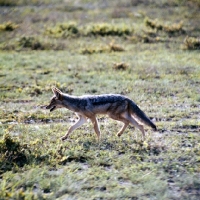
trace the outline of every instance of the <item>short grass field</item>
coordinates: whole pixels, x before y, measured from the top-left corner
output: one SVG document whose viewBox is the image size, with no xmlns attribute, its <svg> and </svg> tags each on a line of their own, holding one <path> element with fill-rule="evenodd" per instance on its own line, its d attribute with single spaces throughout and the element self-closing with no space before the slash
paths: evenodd
<svg viewBox="0 0 200 200">
<path fill-rule="evenodd" d="M 15 199 L 34 200 L 41 199 L 82 200 L 86 199 L 99 200 L 131 199 L 136 200 L 171 200 L 199 199 L 200 191 L 200 28 L 199 24 L 200 14 L 200 0 L 194 0 L 139 0 L 110 1 L 106 0 L 79 0 L 75 1 L 63 0 L 15 0 L 0 0 L 0 200 Z M 145 125 L 146 139 L 142 141 L 141 132 L 130 125 L 119 139 L 116 134 L 122 126 L 121 122 L 114 121 L 102 115 L 98 116 L 102 139 L 98 141 L 91 122 L 89 121 L 70 135 L 69 139 L 63 142 L 60 139 L 77 119 L 75 114 L 66 109 L 59 109 L 51 113 L 39 106 L 48 104 L 53 94 L 51 88 L 55 86 L 65 93 L 75 95 L 116 93 L 125 95 L 132 99 L 149 117 L 158 126 L 158 131 L 154 132 Z"/>
</svg>

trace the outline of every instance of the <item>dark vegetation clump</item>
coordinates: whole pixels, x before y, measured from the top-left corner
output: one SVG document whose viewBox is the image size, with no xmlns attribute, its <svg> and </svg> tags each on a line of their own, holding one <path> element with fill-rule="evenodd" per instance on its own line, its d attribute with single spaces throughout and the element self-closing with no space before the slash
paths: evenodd
<svg viewBox="0 0 200 200">
<path fill-rule="evenodd" d="M 104 23 L 101 23 L 97 24 L 93 24 L 86 27 L 86 35 L 89 36 L 124 36 L 131 35 L 133 33 L 133 29 L 131 27 L 124 25 L 122 26 L 110 24 Z"/>
<path fill-rule="evenodd" d="M 183 29 L 183 23 L 182 21 L 178 23 L 170 24 L 165 24 L 156 19 L 154 20 L 147 18 L 145 18 L 145 22 L 146 26 L 156 30 L 157 31 L 162 31 L 167 33 L 168 35 L 173 36 L 184 33 L 185 31 Z"/>
<path fill-rule="evenodd" d="M 127 70 L 129 66 L 128 64 L 122 62 L 120 63 L 114 63 L 113 69 L 118 70 Z"/>
<path fill-rule="evenodd" d="M 12 169 L 12 167 L 17 166 L 21 167 L 28 163 L 27 155 L 28 150 L 27 146 L 20 144 L 20 142 L 12 138 L 9 134 L 5 134 L 2 140 L 0 140 L 0 174 L 4 172 Z"/>
<path fill-rule="evenodd" d="M 184 40 L 184 49 L 187 50 L 200 50 L 200 38 L 195 37 L 191 37 L 187 36 Z"/>
<path fill-rule="evenodd" d="M 163 30 L 163 25 L 162 25 L 157 21 L 159 20 L 154 20 L 147 18 L 145 18 L 145 24 L 148 28 L 149 27 L 153 29 L 154 29 L 158 30 L 156 31 Z"/>
<path fill-rule="evenodd" d="M 101 45 L 98 47 L 92 47 L 94 46 L 88 47 L 81 49 L 80 53 L 83 54 L 87 54 L 91 55 L 89 54 L 101 53 L 116 52 L 121 52 L 126 50 L 118 44 L 116 44 L 113 42 L 109 43 L 108 46 L 102 45 Z"/>
<path fill-rule="evenodd" d="M 0 0 L 0 6 L 16 6 L 17 4 L 17 2 L 12 0 Z"/>
<path fill-rule="evenodd" d="M 18 6 L 33 5 L 35 5 L 48 4 L 48 1 L 44 0 L 46 1 L 41 0 L 43 1 L 39 0 L 0 0 L 0 6 L 11 6 L 9 7 Z"/>
<path fill-rule="evenodd" d="M 50 158 L 51 153 L 49 154 L 42 154 L 40 148 L 38 148 L 39 143 L 38 140 L 30 142 L 30 145 L 26 144 L 24 144 L 20 141 L 19 140 L 12 137 L 9 133 L 5 133 L 3 137 L 0 141 L 0 174 L 5 173 L 3 172 L 9 171 L 13 169 L 17 169 L 17 167 L 23 167 L 24 165 L 28 165 L 34 163 L 39 163 L 44 162 L 48 164 L 53 163 L 52 159 L 55 157 L 60 157 L 57 154 Z"/>
<path fill-rule="evenodd" d="M 30 48 L 32 50 L 44 50 L 45 48 L 43 44 L 37 39 L 33 37 L 23 37 L 19 39 L 19 46 L 22 48 Z"/>
<path fill-rule="evenodd" d="M 46 33 L 51 36 L 58 38 L 60 37 L 65 38 L 70 37 L 74 37 L 79 35 L 79 29 L 76 23 L 72 22 L 67 23 L 58 24 L 54 27 L 50 28 L 47 28 Z"/>
<path fill-rule="evenodd" d="M 79 28 L 77 24 L 73 22 L 70 22 L 68 23 L 59 24 L 52 28 L 47 28 L 46 32 L 47 34 L 57 38 L 62 38 L 82 36 L 103 36 L 101 37 L 108 36 L 125 36 L 130 35 L 133 33 L 133 29 L 131 27 L 124 25 L 116 25 L 104 23 L 100 23 L 87 25 Z"/>
<path fill-rule="evenodd" d="M 57 42 L 53 42 L 47 39 L 43 39 L 33 36 L 24 36 L 14 41 L 11 41 L 3 43 L 0 45 L 0 49 L 3 50 L 15 50 L 19 51 L 26 50 L 62 50 L 66 47 L 65 46 L 63 43 Z"/>
<path fill-rule="evenodd" d="M 163 42 L 167 41 L 163 38 L 158 36 L 154 37 L 153 35 L 153 37 L 148 34 L 145 33 L 140 35 L 135 35 L 129 38 L 130 40 L 136 43 L 138 42 L 145 43 L 155 43 Z"/>
<path fill-rule="evenodd" d="M 18 29 L 18 25 L 10 21 L 7 22 L 2 24 L 0 24 L 0 31 L 12 31 L 16 29 L 17 27 Z"/>
<path fill-rule="evenodd" d="M 3 43 L 0 45 L 0 49 L 5 50 L 63 50 L 65 48 L 64 44 L 58 43 L 60 42 L 54 43 L 50 42 L 52 41 L 46 40 L 45 41 L 39 38 L 32 36 L 25 36 L 20 38 L 16 41 L 14 41 Z"/>
</svg>

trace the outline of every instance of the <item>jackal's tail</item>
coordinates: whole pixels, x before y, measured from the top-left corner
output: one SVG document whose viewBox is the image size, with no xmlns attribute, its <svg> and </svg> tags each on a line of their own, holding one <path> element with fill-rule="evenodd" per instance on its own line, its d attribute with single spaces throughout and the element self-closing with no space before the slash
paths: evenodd
<svg viewBox="0 0 200 200">
<path fill-rule="evenodd" d="M 156 126 L 146 115 L 134 102 L 130 100 L 129 102 L 131 113 L 133 116 L 134 116 L 140 121 L 145 124 L 149 126 L 155 131 L 157 130 L 157 127 Z"/>
</svg>

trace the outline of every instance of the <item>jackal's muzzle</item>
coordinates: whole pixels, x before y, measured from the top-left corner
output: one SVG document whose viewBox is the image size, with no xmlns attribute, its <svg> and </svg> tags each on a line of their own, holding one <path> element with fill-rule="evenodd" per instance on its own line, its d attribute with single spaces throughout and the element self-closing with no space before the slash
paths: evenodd
<svg viewBox="0 0 200 200">
<path fill-rule="evenodd" d="M 57 107 L 55 106 L 50 105 L 46 106 L 46 109 L 50 109 L 50 113 L 51 112 Z"/>
</svg>

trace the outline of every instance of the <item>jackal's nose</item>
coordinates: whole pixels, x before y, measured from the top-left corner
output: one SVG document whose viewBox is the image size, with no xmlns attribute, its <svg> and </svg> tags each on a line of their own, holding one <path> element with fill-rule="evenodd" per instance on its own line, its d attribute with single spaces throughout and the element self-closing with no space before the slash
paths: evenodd
<svg viewBox="0 0 200 200">
<path fill-rule="evenodd" d="M 44 108 L 48 109 L 51 107 L 47 106 Z"/>
</svg>

